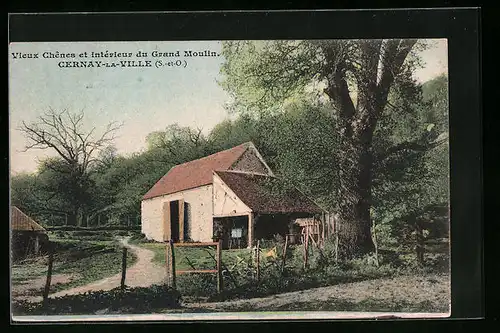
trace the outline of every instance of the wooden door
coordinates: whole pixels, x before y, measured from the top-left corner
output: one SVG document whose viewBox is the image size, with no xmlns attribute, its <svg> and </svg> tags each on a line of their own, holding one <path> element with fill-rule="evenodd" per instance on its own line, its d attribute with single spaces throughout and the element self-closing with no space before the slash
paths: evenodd
<svg viewBox="0 0 500 333">
<path fill-rule="evenodd" d="M 184 241 L 184 229 L 185 225 L 184 221 L 185 213 L 185 206 L 184 201 L 185 200 L 181 199 L 179 201 L 179 236 L 179 241 L 182 242 Z"/>
</svg>

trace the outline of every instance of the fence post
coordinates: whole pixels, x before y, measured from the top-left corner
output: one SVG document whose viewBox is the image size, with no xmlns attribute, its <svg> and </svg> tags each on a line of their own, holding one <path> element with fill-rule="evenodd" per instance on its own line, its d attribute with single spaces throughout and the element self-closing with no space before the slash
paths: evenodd
<svg viewBox="0 0 500 333">
<path fill-rule="evenodd" d="M 51 279 L 53 264 L 53 253 L 52 248 L 49 253 L 48 262 L 48 266 L 46 282 L 43 295 L 43 302 L 45 305 L 48 299 L 49 291 L 50 291 Z"/>
<path fill-rule="evenodd" d="M 376 226 L 374 218 L 372 221 L 372 237 L 374 245 L 375 251 L 375 256 L 376 266 L 379 267 L 379 266 L 378 247 L 376 231 Z"/>
<path fill-rule="evenodd" d="M 166 282 L 169 287 L 171 286 L 171 277 L 170 258 L 170 243 L 167 243 L 165 246 L 165 255 L 166 263 L 165 261 L 166 267 Z"/>
<path fill-rule="evenodd" d="M 333 222 L 334 231 L 335 241 L 335 262 L 338 263 L 339 261 L 339 249 L 340 245 L 339 232 L 340 231 L 339 226 L 337 222 L 337 219 L 334 219 Z"/>
<path fill-rule="evenodd" d="M 124 290 L 125 288 L 126 271 L 127 265 L 127 248 L 125 247 L 123 247 L 122 260 L 122 266 L 121 285 L 121 289 Z"/>
<path fill-rule="evenodd" d="M 217 251 L 217 258 L 216 256 L 217 262 L 217 292 L 219 293 L 222 291 L 223 287 L 222 268 L 221 262 L 222 250 L 222 240 L 220 239 L 218 240 Z"/>
<path fill-rule="evenodd" d="M 256 277 L 257 281 L 260 281 L 260 240 L 257 240 L 256 257 Z"/>
<path fill-rule="evenodd" d="M 175 261 L 175 257 L 174 244 L 172 238 L 170 241 L 171 266 L 172 278 L 172 286 L 175 290 L 176 288 L 176 272 Z"/>
<path fill-rule="evenodd" d="M 286 262 L 286 256 L 288 243 L 288 239 L 289 235 L 286 235 L 285 238 L 285 242 L 283 250 L 283 256 L 282 260 L 281 273 L 285 272 L 284 271 L 285 266 Z"/>
<path fill-rule="evenodd" d="M 309 244 L 308 240 L 309 236 L 308 229 L 307 226 L 305 231 L 304 252 L 304 269 L 307 269 L 308 267 L 308 244 Z"/>
</svg>

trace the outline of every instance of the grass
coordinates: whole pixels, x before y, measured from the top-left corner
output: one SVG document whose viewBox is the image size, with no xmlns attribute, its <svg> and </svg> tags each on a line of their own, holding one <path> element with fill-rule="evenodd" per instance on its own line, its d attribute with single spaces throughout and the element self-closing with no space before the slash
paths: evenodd
<svg viewBox="0 0 500 333">
<path fill-rule="evenodd" d="M 312 251 L 310 258 L 310 266 L 308 270 L 303 270 L 302 253 L 302 247 L 298 246 L 289 247 L 285 270 L 281 274 L 281 247 L 277 244 L 278 259 L 274 262 L 261 256 L 261 281 L 256 281 L 250 250 L 246 249 L 236 250 L 223 250 L 222 257 L 223 262 L 232 274 L 223 273 L 224 291 L 218 295 L 216 288 L 216 274 L 182 274 L 177 277 L 177 287 L 183 296 L 192 297 L 196 300 L 220 301 L 258 297 L 262 297 L 285 292 L 304 290 L 311 288 L 345 284 L 351 282 L 357 282 L 385 278 L 391 278 L 403 275 L 447 273 L 449 257 L 446 244 L 439 242 L 429 246 L 429 250 L 426 254 L 426 264 L 423 268 L 416 266 L 415 254 L 392 250 L 380 251 L 380 267 L 376 266 L 372 255 L 336 264 L 332 262 L 331 253 L 323 253 L 328 257 L 326 262 L 317 250 Z M 198 269 L 209 269 L 214 268 L 215 262 L 207 253 L 205 249 L 197 247 L 180 247 L 175 249 L 177 270 L 187 270 L 192 269 L 191 264 Z M 155 261 L 161 265 L 165 265 L 165 244 L 136 241 L 137 244 L 155 252 Z M 268 249 L 263 249 L 262 254 L 266 253 Z M 404 304 L 400 304 L 400 308 L 404 308 Z M 214 254 L 214 248 L 210 252 Z"/>
<path fill-rule="evenodd" d="M 199 247 L 175 247 L 176 270 L 187 270 L 192 269 L 190 263 L 194 265 L 196 269 L 214 269 L 216 266 L 214 259 L 209 255 L 216 256 L 215 247 L 207 247 L 203 248 Z M 251 260 L 251 253 L 249 249 L 231 249 L 222 251 L 222 263 L 229 267 L 243 261 L 247 262 L 247 261 Z M 166 245 L 162 243 L 146 243 L 136 242 L 134 243 L 155 253 L 153 261 L 160 265 L 165 265 L 166 261 Z"/>
<path fill-rule="evenodd" d="M 122 258 L 122 254 L 121 249 L 115 239 L 97 240 L 92 240 L 88 237 L 70 238 L 50 235 L 50 240 L 54 243 L 55 251 L 53 267 L 53 275 L 60 274 L 67 274 L 73 277 L 71 281 L 64 283 L 53 284 L 50 292 L 54 292 L 87 284 L 116 274 L 121 272 Z M 13 285 L 18 285 L 24 282 L 43 277 L 47 274 L 47 261 L 46 257 L 38 257 L 19 264 L 13 265 L 11 278 Z M 127 266 L 133 265 L 137 258 L 130 250 L 127 254 Z M 28 294 L 39 294 L 38 290 L 34 289 Z"/>
<path fill-rule="evenodd" d="M 68 283 L 55 285 L 52 289 L 53 292 L 84 285 L 120 273 L 122 268 L 122 252 L 114 247 L 105 247 L 106 251 L 95 255 L 91 255 L 72 261 L 63 261 L 58 265 L 54 262 L 54 274 L 73 274 L 77 277 L 72 281 Z M 136 260 L 135 255 L 129 251 L 127 254 L 127 267 L 130 267 Z"/>
<path fill-rule="evenodd" d="M 39 260 L 33 261 L 28 260 L 26 263 L 14 264 L 11 271 L 11 281 L 13 285 L 21 284 L 25 281 L 35 279 L 46 275 L 47 271 L 47 265 L 43 262 Z"/>
</svg>

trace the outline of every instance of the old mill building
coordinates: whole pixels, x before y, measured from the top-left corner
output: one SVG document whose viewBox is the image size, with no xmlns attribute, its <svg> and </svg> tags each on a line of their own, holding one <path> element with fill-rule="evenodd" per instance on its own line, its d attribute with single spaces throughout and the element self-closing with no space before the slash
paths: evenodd
<svg viewBox="0 0 500 333">
<path fill-rule="evenodd" d="M 142 232 L 148 239 L 163 242 L 171 240 L 175 242 L 210 242 L 217 239 L 222 239 L 224 248 L 233 247 L 249 247 L 258 239 L 268 239 L 278 234 L 282 235 L 299 233 L 306 220 L 320 222 L 325 211 L 294 187 L 285 186 L 282 180 L 276 177 L 252 142 L 247 143 L 199 159 L 175 166 L 155 184 L 143 197 L 141 208 Z"/>
</svg>

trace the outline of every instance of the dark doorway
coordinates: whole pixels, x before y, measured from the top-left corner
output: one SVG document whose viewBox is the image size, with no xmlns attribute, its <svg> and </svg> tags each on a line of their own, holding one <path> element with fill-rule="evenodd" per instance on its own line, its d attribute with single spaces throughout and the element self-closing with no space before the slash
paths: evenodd
<svg viewBox="0 0 500 333">
<path fill-rule="evenodd" d="M 258 216 L 255 223 L 255 232 L 254 236 L 255 240 L 271 240 L 275 238 L 275 236 L 279 235 L 283 237 L 288 233 L 291 220 L 290 216 L 285 214 L 263 214 Z"/>
<path fill-rule="evenodd" d="M 179 240 L 179 201 L 175 200 L 177 201 L 171 201 L 170 204 L 170 214 L 171 234 L 171 238 L 174 242 L 178 242 Z"/>
</svg>

